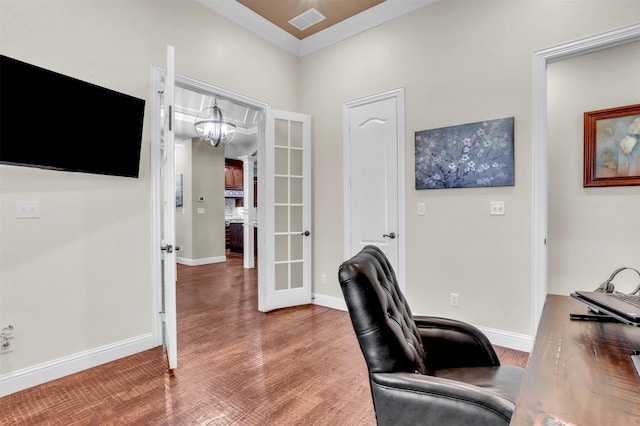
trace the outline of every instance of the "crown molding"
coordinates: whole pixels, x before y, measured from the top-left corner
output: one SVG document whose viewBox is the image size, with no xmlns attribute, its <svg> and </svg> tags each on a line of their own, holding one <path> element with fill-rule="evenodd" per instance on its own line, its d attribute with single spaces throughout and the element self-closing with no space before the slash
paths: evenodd
<svg viewBox="0 0 640 426">
<path fill-rule="evenodd" d="M 234 0 L 196 0 L 201 4 L 216 13 L 240 25 L 277 46 L 299 57 L 304 56 L 406 14 L 439 0 L 387 0 L 373 7 L 320 32 L 312 35 L 302 40 L 298 39 L 248 8 Z"/>
</svg>

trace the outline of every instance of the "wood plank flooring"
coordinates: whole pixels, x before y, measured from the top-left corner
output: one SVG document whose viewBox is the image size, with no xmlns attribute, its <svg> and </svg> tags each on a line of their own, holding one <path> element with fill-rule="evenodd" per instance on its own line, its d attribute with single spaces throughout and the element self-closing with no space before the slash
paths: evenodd
<svg viewBox="0 0 640 426">
<path fill-rule="evenodd" d="M 0 425 L 376 425 L 365 365 L 346 312 L 310 305 L 261 313 L 257 311 L 257 269 L 243 269 L 241 256 L 227 254 L 228 262 L 195 267 L 178 266 L 178 367 L 173 375 L 166 372 L 166 359 L 160 347 L 0 398 Z M 527 365 L 528 353 L 495 347 L 503 364 Z"/>
</svg>

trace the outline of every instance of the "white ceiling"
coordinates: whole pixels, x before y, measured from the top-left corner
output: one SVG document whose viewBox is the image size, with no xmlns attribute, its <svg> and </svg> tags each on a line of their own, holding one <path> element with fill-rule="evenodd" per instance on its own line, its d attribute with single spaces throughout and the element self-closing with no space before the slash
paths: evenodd
<svg viewBox="0 0 640 426">
<path fill-rule="evenodd" d="M 215 101 L 222 112 L 224 119 L 232 121 L 237 127 L 236 134 L 232 142 L 225 146 L 225 158 L 236 158 L 243 155 L 253 155 L 257 148 L 257 127 L 260 119 L 259 112 L 224 98 L 203 94 L 176 86 L 175 91 L 175 139 L 177 143 L 197 137 L 194 126 L 195 119 L 202 110 L 213 106 Z"/>
</svg>

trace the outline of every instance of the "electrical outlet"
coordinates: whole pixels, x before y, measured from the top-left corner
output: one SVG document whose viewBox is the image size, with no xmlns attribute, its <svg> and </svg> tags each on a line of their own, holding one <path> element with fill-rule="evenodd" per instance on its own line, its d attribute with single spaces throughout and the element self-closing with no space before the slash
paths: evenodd
<svg viewBox="0 0 640 426">
<path fill-rule="evenodd" d="M 327 284 L 327 278 L 326 274 L 321 274 L 321 284 Z"/>
<path fill-rule="evenodd" d="M 457 293 L 450 293 L 450 306 L 457 307 L 459 304 L 459 294 Z"/>
<path fill-rule="evenodd" d="M 16 218 L 22 218 L 20 219 L 29 218 L 34 218 L 36 219 L 40 217 L 40 205 L 39 201 L 27 200 L 17 200 L 16 203 Z"/>
</svg>

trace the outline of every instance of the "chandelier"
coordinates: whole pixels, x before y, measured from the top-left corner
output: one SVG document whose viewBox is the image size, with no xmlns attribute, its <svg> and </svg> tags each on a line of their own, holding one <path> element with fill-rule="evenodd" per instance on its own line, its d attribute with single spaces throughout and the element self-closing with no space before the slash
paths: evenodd
<svg viewBox="0 0 640 426">
<path fill-rule="evenodd" d="M 207 143 L 217 148 L 220 142 L 227 143 L 232 141 L 235 135 L 236 129 L 236 125 L 231 121 L 224 119 L 222 111 L 217 105 L 217 97 L 213 107 L 206 108 L 197 115 L 194 125 L 196 134 Z"/>
</svg>

